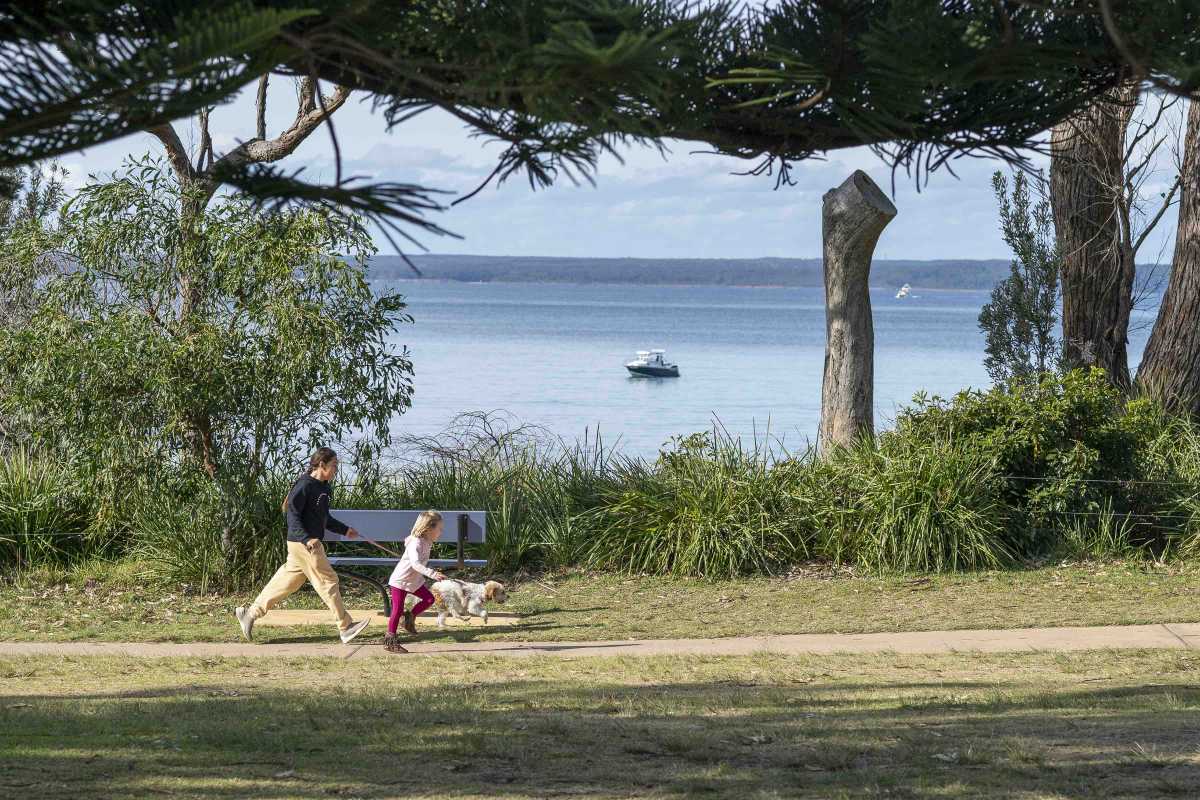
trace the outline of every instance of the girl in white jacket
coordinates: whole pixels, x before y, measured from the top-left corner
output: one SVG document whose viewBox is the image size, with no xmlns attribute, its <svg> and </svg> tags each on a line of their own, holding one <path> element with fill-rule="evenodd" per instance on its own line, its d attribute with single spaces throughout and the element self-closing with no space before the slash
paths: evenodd
<svg viewBox="0 0 1200 800">
<path fill-rule="evenodd" d="M 391 652 L 406 652 L 397 640 L 397 629 L 402 614 L 405 630 L 411 634 L 416 634 L 415 617 L 434 604 L 435 600 L 424 579 L 443 580 L 447 577 L 441 572 L 426 566 L 433 542 L 441 536 L 443 529 L 443 518 L 438 512 L 430 510 L 420 513 L 409 536 L 405 540 L 404 555 L 394 568 L 389 580 L 391 599 L 391 611 L 385 643 Z M 411 593 L 419 599 L 411 610 L 404 611 L 406 596 Z"/>
</svg>

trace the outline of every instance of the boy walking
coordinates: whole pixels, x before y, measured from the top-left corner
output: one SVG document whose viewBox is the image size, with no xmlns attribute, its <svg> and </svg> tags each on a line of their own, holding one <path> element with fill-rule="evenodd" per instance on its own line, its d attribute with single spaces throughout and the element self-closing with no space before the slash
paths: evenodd
<svg viewBox="0 0 1200 800">
<path fill-rule="evenodd" d="M 298 478 L 282 504 L 287 522 L 287 559 L 249 607 L 241 606 L 234 610 L 245 639 L 251 640 L 254 623 L 308 581 L 335 616 L 342 643 L 350 643 L 369 623 L 369 619 L 354 623 L 341 598 L 339 580 L 328 560 L 323 543 L 326 529 L 353 539 L 358 532 L 328 514 L 332 490 L 331 482 L 338 472 L 337 456 L 331 448 L 321 447 L 310 458 L 309 470 Z"/>
</svg>

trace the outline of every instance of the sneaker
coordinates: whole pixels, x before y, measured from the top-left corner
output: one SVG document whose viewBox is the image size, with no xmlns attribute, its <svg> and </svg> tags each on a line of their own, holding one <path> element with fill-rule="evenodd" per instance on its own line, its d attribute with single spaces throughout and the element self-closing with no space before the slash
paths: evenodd
<svg viewBox="0 0 1200 800">
<path fill-rule="evenodd" d="M 405 610 L 403 617 L 403 627 L 410 635 L 417 635 L 417 629 L 415 623 L 415 617 L 412 610 Z"/>
<path fill-rule="evenodd" d="M 353 623 L 350 627 L 340 632 L 340 638 L 343 644 L 348 644 L 369 625 L 370 621 L 369 618 L 357 623 Z"/>
<path fill-rule="evenodd" d="M 240 626 L 243 637 L 248 641 L 252 641 L 252 635 L 255 618 L 245 606 L 235 607 L 235 615 Z"/>
<path fill-rule="evenodd" d="M 391 653 L 404 654 L 408 653 L 407 649 L 402 646 L 399 641 L 399 637 L 393 634 L 385 636 L 384 643 L 386 650 Z"/>
</svg>

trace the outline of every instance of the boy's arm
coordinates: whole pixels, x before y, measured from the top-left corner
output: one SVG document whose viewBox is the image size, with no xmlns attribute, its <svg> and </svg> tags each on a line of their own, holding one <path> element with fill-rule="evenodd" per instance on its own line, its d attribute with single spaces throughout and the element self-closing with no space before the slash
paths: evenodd
<svg viewBox="0 0 1200 800">
<path fill-rule="evenodd" d="M 346 535 L 351 529 L 344 523 L 330 515 L 327 515 L 326 524 L 326 529 L 340 535 Z"/>
</svg>

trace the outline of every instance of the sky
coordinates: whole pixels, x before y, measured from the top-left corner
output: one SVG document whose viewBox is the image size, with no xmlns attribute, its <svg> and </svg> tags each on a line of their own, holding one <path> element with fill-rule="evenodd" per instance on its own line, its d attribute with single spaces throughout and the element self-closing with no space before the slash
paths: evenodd
<svg viewBox="0 0 1200 800">
<path fill-rule="evenodd" d="M 637 146 L 600 162 L 594 185 L 563 182 L 535 192 L 521 177 L 486 189 L 458 206 L 435 215 L 435 220 L 462 239 L 420 234 L 420 241 L 433 253 L 530 256 L 697 258 L 820 257 L 821 196 L 860 168 L 892 196 L 899 213 L 884 232 L 875 252 L 880 259 L 978 259 L 1011 257 L 999 233 L 991 174 L 1008 167 L 995 160 L 967 158 L 955 162 L 956 177 L 945 170 L 934 173 L 920 191 L 901 170 L 893 177 L 891 168 L 865 147 L 839 151 L 794 165 L 795 185 L 776 189 L 774 177 L 735 175 L 753 163 L 702 153 L 702 144 L 668 140 L 668 155 Z M 442 112 L 429 112 L 388 133 L 381 115 L 372 113 L 369 98 L 354 95 L 334 116 L 345 173 L 381 180 L 416 183 L 460 194 L 471 192 L 493 169 L 501 146 L 472 136 L 457 120 Z M 142 132 L 62 159 L 73 186 L 118 169 L 126 156 L 162 152 L 156 138 Z M 254 134 L 253 86 L 212 114 L 211 127 L 218 152 Z M 321 129 L 281 164 L 289 170 L 304 166 L 306 179 L 333 180 L 333 152 L 328 134 Z M 290 79 L 276 77 L 272 84 L 268 118 L 269 136 L 285 128 L 295 114 L 295 93 Z M 1138 259 L 1145 262 L 1169 251 L 1174 221 L 1168 217 Z M 175 124 L 185 144 L 195 143 L 196 127 L 188 119 Z M 382 236 L 376 239 L 382 253 L 394 252 Z M 1155 182 L 1167 181 L 1167 169 L 1160 169 Z M 1048 160 L 1035 154 L 1034 163 L 1044 167 Z"/>
</svg>

